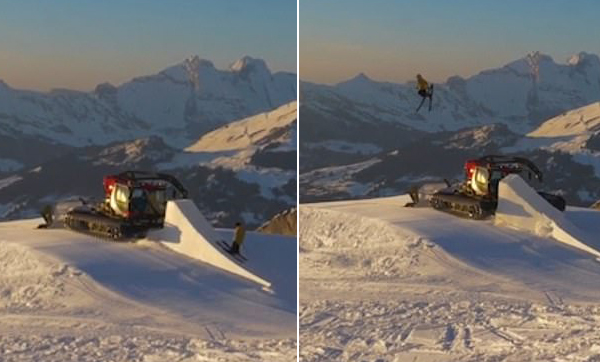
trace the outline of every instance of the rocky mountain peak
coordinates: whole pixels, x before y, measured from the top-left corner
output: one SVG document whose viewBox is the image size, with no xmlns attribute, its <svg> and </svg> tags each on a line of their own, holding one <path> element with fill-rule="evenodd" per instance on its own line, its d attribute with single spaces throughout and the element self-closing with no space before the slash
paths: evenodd
<svg viewBox="0 0 600 362">
<path fill-rule="evenodd" d="M 266 64 L 265 60 L 249 57 L 251 56 L 245 56 L 235 62 L 230 66 L 230 70 L 234 72 L 242 73 L 247 72 L 254 72 L 252 71 L 270 73 L 270 71 Z"/>
</svg>

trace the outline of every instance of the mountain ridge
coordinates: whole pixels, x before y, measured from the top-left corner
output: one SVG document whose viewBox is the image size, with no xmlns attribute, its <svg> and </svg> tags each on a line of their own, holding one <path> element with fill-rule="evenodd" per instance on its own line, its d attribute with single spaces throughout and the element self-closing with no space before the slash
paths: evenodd
<svg viewBox="0 0 600 362">
<path fill-rule="evenodd" d="M 209 131 L 229 122 L 268 111 L 296 99 L 296 81 L 294 73 L 281 72 L 271 73 L 264 60 L 245 57 L 233 63 L 238 68 L 221 70 L 215 68 L 211 61 L 194 56 L 174 65 L 167 67 L 155 74 L 137 77 L 116 86 L 109 83 L 100 83 L 91 91 L 87 92 L 64 89 L 56 89 L 46 92 L 16 89 L 0 80 L 0 135 L 17 137 L 20 133 L 68 146 L 83 146 L 101 144 L 154 135 L 160 135 L 168 143 L 175 145 L 190 141 Z"/>
<path fill-rule="evenodd" d="M 600 100 L 600 59 L 597 55 L 581 52 L 571 57 L 570 62 L 563 64 L 556 63 L 550 56 L 537 52 L 532 52 L 523 57 L 497 68 L 484 70 L 470 77 L 451 76 L 443 83 L 437 84 L 432 112 L 414 112 L 419 101 L 413 82 L 397 83 L 373 80 L 363 73 L 333 85 L 328 85 L 302 81 L 300 91 L 307 107 L 335 119 L 336 103 L 351 104 L 345 111 L 370 118 L 375 114 L 380 122 L 399 123 L 417 130 L 428 132 L 455 130 L 465 127 L 502 122 L 518 133 L 526 133 L 547 119 L 568 110 Z"/>
</svg>

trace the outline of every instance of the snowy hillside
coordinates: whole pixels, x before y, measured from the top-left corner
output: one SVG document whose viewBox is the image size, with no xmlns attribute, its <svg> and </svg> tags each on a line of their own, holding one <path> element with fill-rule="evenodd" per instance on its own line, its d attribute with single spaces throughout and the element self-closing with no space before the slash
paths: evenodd
<svg viewBox="0 0 600 362">
<path fill-rule="evenodd" d="M 566 112 L 545 122 L 538 128 L 510 147 L 505 149 L 510 152 L 525 152 L 539 148 L 548 152 L 569 154 L 576 163 L 591 166 L 596 177 L 600 177 L 600 101 L 580 108 Z"/>
<path fill-rule="evenodd" d="M 581 135 L 587 133 L 593 133 L 600 130 L 600 102 L 596 102 L 585 106 L 569 111 L 546 121 L 535 130 L 529 133 L 528 136 L 533 137 L 557 137 Z"/>
<path fill-rule="evenodd" d="M 188 189 L 192 198 L 200 205 L 204 213 L 217 225 L 227 227 L 240 220 L 252 227 L 257 227 L 276 214 L 296 204 L 296 103 L 292 102 L 272 112 L 257 115 L 219 128 L 194 143 L 193 151 L 187 151 L 172 147 L 156 136 L 106 145 L 77 148 L 66 154 L 18 172 L 7 172 L 0 180 L 0 219 L 17 219 L 39 216 L 39 211 L 44 205 L 75 196 L 92 197 L 99 200 L 102 196 L 102 176 L 130 170 L 162 171 L 175 175 Z"/>
<path fill-rule="evenodd" d="M 328 150 L 325 142 L 301 144 L 301 158 L 300 195 L 303 202 L 323 200 L 372 197 L 392 195 L 406 192 L 411 186 L 428 180 L 463 179 L 462 168 L 466 160 L 489 154 L 499 154 L 521 156 L 531 159 L 544 172 L 544 184 L 547 189 L 561 193 L 573 205 L 588 206 L 600 199 L 600 103 L 595 102 L 564 113 L 548 120 L 526 135 L 517 133 L 502 123 L 466 128 L 455 131 L 437 132 L 413 137 L 413 141 L 404 141 L 399 145 L 373 152 L 357 152 L 364 144 L 348 142 L 346 148 L 339 148 L 336 154 L 346 153 L 346 157 L 328 158 L 333 152 L 330 141 Z M 306 158 L 327 159 L 332 165 L 319 166 Z M 303 152 L 307 147 L 311 150 L 306 157 Z M 307 168 L 303 161 L 313 166 Z"/>
<path fill-rule="evenodd" d="M 596 327 L 600 316 L 600 265 L 593 254 L 566 244 L 569 236 L 587 234 L 582 240 L 598 251 L 600 247 L 596 237 L 600 231 L 600 211 L 570 207 L 564 216 L 556 215 L 534 199 L 540 197 L 513 184 L 513 193 L 501 191 L 501 197 L 505 197 L 504 226 L 491 220 L 479 221 L 467 220 L 429 208 L 404 208 L 408 196 L 300 205 L 300 281 L 302 288 L 300 299 L 300 359 L 307 361 L 333 360 L 342 361 L 370 360 L 479 361 L 590 361 L 600 357 L 600 335 Z M 560 226 L 568 230 L 566 234 L 552 236 L 552 229 Z M 517 225 L 528 225 L 532 231 L 515 229 Z M 521 218 L 513 222 L 508 216 Z"/>
<path fill-rule="evenodd" d="M 271 282 L 271 290 L 265 291 L 257 284 L 229 271 L 198 260 L 199 243 L 190 254 L 177 253 L 166 247 L 157 234 L 134 243 L 120 243 L 108 242 L 60 228 L 34 229 L 41 219 L 0 222 L 0 286 L 2 319 L 0 323 L 0 349 L 3 361 L 67 361 L 196 361 L 200 360 L 245 361 L 291 361 L 296 357 L 296 239 L 248 232 L 242 251 L 249 258 L 245 264 Z M 231 230 L 213 230 L 222 239 L 231 240 Z M 198 235 L 184 242 L 200 243 Z"/>
<path fill-rule="evenodd" d="M 247 148 L 251 146 L 275 142 L 288 144 L 290 149 L 296 150 L 296 141 L 295 132 L 291 132 L 293 124 L 296 120 L 297 102 L 293 101 L 278 108 L 272 111 L 263 113 L 238 121 L 230 123 L 224 127 L 208 133 L 204 135 L 194 144 L 185 149 L 189 152 L 208 152 L 236 150 Z"/>
</svg>

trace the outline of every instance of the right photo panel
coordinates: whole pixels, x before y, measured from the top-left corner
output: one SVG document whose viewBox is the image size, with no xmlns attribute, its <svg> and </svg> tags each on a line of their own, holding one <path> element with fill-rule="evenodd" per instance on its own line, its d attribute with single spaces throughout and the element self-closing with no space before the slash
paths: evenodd
<svg viewBox="0 0 600 362">
<path fill-rule="evenodd" d="M 599 3 L 591 1 L 415 1 L 299 0 L 299 361 L 600 361 L 600 82 Z"/>
</svg>

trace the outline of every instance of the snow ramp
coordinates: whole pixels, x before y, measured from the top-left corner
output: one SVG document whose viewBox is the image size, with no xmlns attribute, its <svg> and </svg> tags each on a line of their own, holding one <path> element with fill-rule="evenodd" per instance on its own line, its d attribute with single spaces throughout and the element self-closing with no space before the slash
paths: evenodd
<svg viewBox="0 0 600 362">
<path fill-rule="evenodd" d="M 221 248 L 217 243 L 222 239 L 212 226 L 200 212 L 191 199 L 168 201 L 166 209 L 164 228 L 154 231 L 147 235 L 149 239 L 158 241 L 169 248 L 179 253 L 183 254 L 257 283 L 269 289 L 271 283 L 256 275 L 245 268 L 235 259 Z"/>
<path fill-rule="evenodd" d="M 551 237 L 561 242 L 600 257 L 600 251 L 590 246 L 595 244 L 592 237 L 568 220 L 563 213 L 555 208 L 534 190 L 518 175 L 509 175 L 500 181 L 499 188 L 498 206 L 495 217 L 495 224 L 499 226 L 506 226 L 530 232 L 536 235 L 544 237 Z"/>
</svg>

